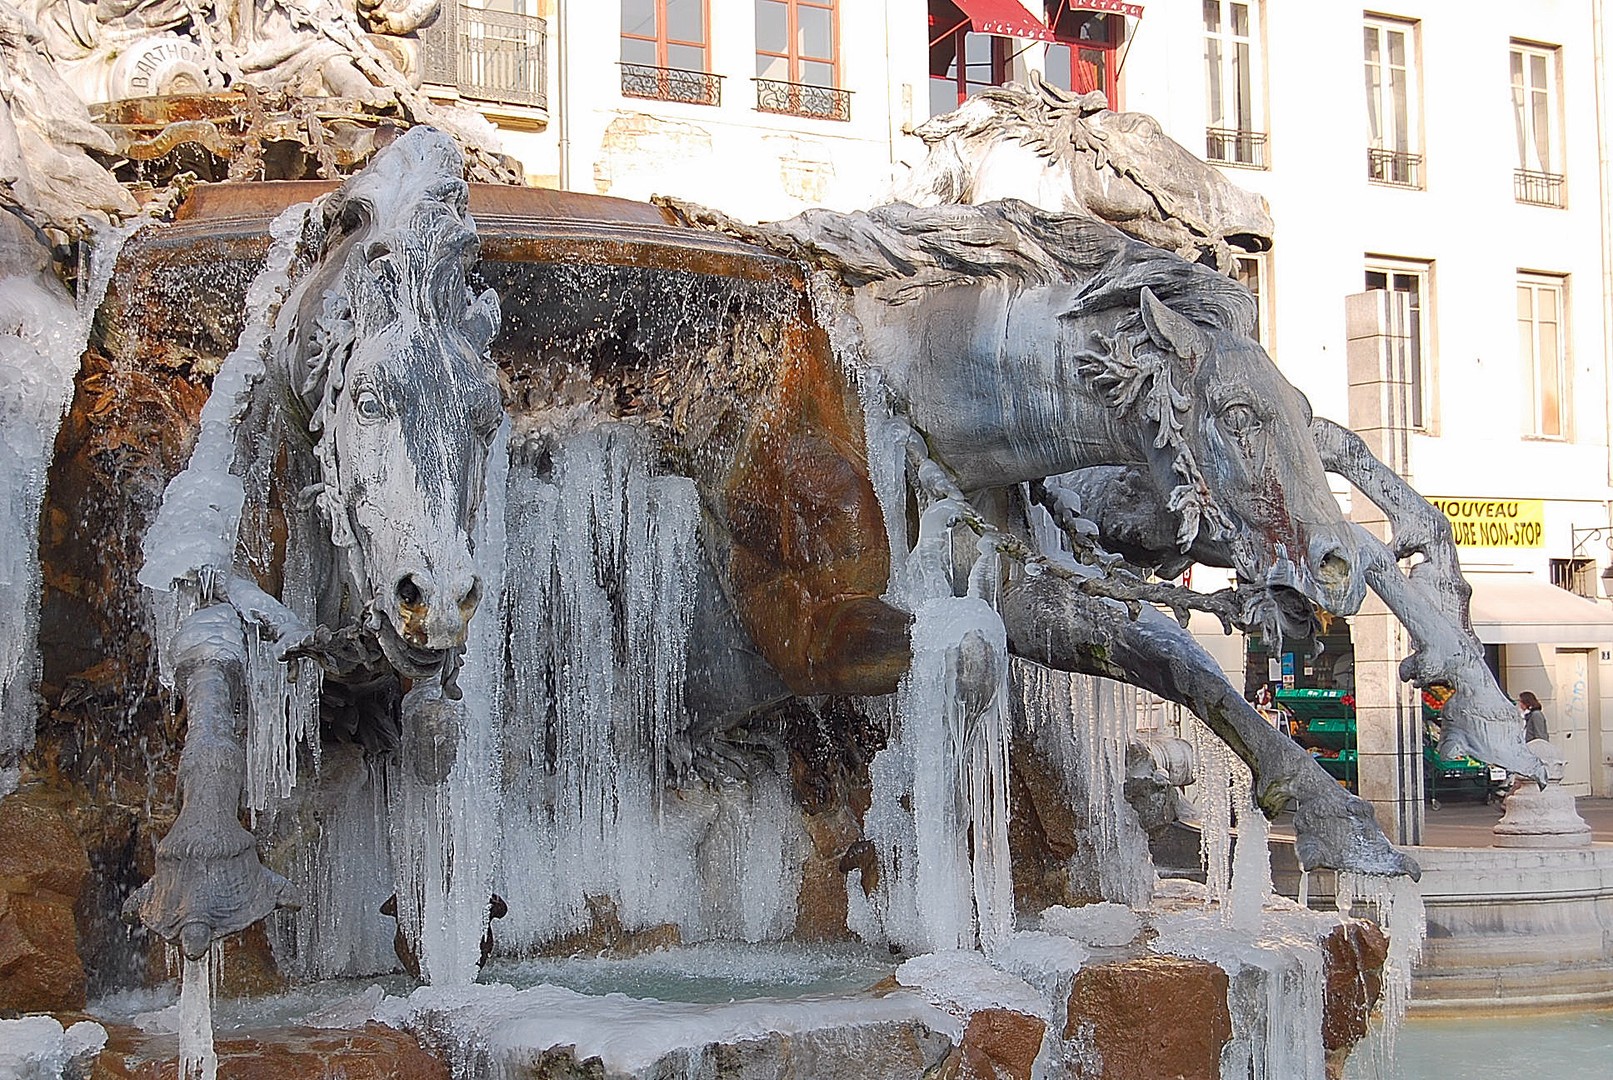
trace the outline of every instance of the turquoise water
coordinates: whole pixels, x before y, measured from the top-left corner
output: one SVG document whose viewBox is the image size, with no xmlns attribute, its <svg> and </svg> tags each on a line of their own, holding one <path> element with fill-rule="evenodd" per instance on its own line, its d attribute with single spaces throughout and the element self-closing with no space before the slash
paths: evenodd
<svg viewBox="0 0 1613 1080">
<path fill-rule="evenodd" d="M 1346 1080 L 1586 1080 L 1613 1080 L 1613 1009 L 1583 1013 L 1504 1017 L 1408 1019 L 1399 1033 L 1393 1062 L 1384 1063 L 1375 1040 L 1369 1036 L 1352 1054 L 1346 1070 Z"/>
<path fill-rule="evenodd" d="M 887 950 L 848 945 L 831 945 L 710 943 L 678 947 L 628 958 L 569 958 L 493 961 L 482 971 L 479 981 L 527 987 L 547 982 L 589 994 L 619 993 L 668 1001 L 718 1003 L 755 998 L 785 998 L 860 992 L 892 974 L 895 964 Z"/>
</svg>

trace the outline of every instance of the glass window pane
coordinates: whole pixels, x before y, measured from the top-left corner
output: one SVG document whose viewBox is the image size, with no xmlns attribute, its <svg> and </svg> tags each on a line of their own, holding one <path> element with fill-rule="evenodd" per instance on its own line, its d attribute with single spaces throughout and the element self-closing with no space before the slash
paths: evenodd
<svg viewBox="0 0 1613 1080">
<path fill-rule="evenodd" d="M 1524 84 L 1523 73 L 1523 54 L 1516 49 L 1510 52 L 1510 58 L 1512 82 L 1515 87 L 1520 87 Z"/>
<path fill-rule="evenodd" d="M 832 87 L 834 83 L 833 65 L 825 63 L 808 61 L 803 61 L 800 66 L 801 76 L 801 82 L 810 85 L 824 87 Z"/>
<path fill-rule="evenodd" d="M 653 40 L 648 40 L 623 37 L 622 42 L 622 53 L 621 58 L 624 62 L 654 66 L 657 65 L 656 44 Z"/>
<path fill-rule="evenodd" d="M 702 72 L 706 70 L 705 50 L 698 46 L 669 44 L 667 49 L 668 55 L 667 66 L 674 68 Z"/>
<path fill-rule="evenodd" d="M 1519 285 L 1517 289 L 1517 315 L 1520 320 L 1532 320 L 1533 312 L 1533 290 L 1527 286 Z"/>
<path fill-rule="evenodd" d="M 1407 78 L 1404 72 L 1392 69 L 1390 86 L 1392 118 L 1391 123 L 1392 130 L 1388 134 L 1387 144 L 1393 149 L 1402 152 L 1410 152 L 1408 115 L 1409 109 Z"/>
<path fill-rule="evenodd" d="M 1541 171 L 1552 171 L 1552 158 L 1550 140 L 1549 97 L 1544 93 L 1535 93 L 1533 97 L 1533 113 L 1532 117 L 1533 131 L 1534 168 Z"/>
<path fill-rule="evenodd" d="M 824 8 L 801 7 L 797 9 L 799 53 L 804 57 L 828 59 L 833 57 L 833 35 L 832 12 Z"/>
<path fill-rule="evenodd" d="M 1068 45 L 1054 44 L 1047 47 L 1044 64 L 1046 80 L 1054 86 L 1065 91 L 1071 90 L 1071 50 Z"/>
<path fill-rule="evenodd" d="M 930 78 L 929 82 L 930 92 L 930 116 L 937 116 L 950 112 L 959 106 L 958 93 L 955 81 L 951 79 Z"/>
<path fill-rule="evenodd" d="M 1380 271 L 1374 271 L 1368 270 L 1365 275 L 1366 290 L 1383 290 L 1387 289 L 1387 273 Z"/>
<path fill-rule="evenodd" d="M 1226 128 L 1225 111 L 1222 87 L 1222 56 L 1220 39 L 1215 38 L 1206 38 L 1206 63 L 1209 127 Z"/>
<path fill-rule="evenodd" d="M 1203 7 L 1203 14 L 1206 31 L 1210 33 L 1219 33 L 1221 28 L 1221 5 L 1220 0 L 1204 0 Z"/>
<path fill-rule="evenodd" d="M 1406 67 L 1406 34 L 1402 31 L 1390 31 L 1386 33 L 1388 49 L 1389 62 L 1392 67 Z"/>
<path fill-rule="evenodd" d="M 669 40 L 700 43 L 705 42 L 704 21 L 704 0 L 667 0 L 666 6 L 667 24 L 667 36 Z"/>
<path fill-rule="evenodd" d="M 1541 385 L 1540 402 L 1543 435 L 1559 436 L 1564 433 L 1563 416 L 1563 404 L 1564 400 L 1559 361 L 1558 328 L 1554 323 L 1542 322 L 1539 329 L 1539 368 Z M 1541 290 L 1543 306 L 1545 297 L 1550 290 Z"/>
<path fill-rule="evenodd" d="M 1235 47 L 1234 56 L 1235 104 L 1234 127 L 1242 131 L 1254 131 L 1252 103 L 1252 92 L 1250 46 L 1241 42 Z"/>
<path fill-rule="evenodd" d="M 1231 8 L 1232 16 L 1231 21 L 1233 34 L 1239 37 L 1247 38 L 1250 32 L 1249 21 L 1249 10 L 1247 4 L 1234 3 Z"/>
<path fill-rule="evenodd" d="M 1538 302 L 1539 322 L 1555 324 L 1559 322 L 1558 314 L 1559 298 L 1557 290 L 1549 287 L 1540 287 L 1536 290 L 1538 294 Z"/>
<path fill-rule="evenodd" d="M 757 50 L 775 53 L 788 53 L 788 25 L 786 5 L 776 0 L 758 0 L 756 15 L 757 23 Z"/>
<path fill-rule="evenodd" d="M 653 38 L 657 35 L 656 8 L 655 0 L 622 0 L 622 32 Z"/>
<path fill-rule="evenodd" d="M 757 54 L 757 77 L 780 81 L 789 81 L 789 62 L 787 57 L 776 57 Z"/>
<path fill-rule="evenodd" d="M 1375 66 L 1381 63 L 1379 33 L 1376 27 L 1368 26 L 1364 28 L 1364 55 L 1367 64 Z"/>
<path fill-rule="evenodd" d="M 1531 85 L 1538 88 L 1544 89 L 1547 85 L 1547 57 L 1542 54 L 1531 54 L 1530 63 Z"/>
</svg>

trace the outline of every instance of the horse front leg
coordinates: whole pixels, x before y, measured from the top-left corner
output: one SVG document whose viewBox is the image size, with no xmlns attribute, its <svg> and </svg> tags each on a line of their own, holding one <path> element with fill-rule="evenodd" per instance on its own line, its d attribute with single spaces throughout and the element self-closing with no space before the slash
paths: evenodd
<svg viewBox="0 0 1613 1080">
<path fill-rule="evenodd" d="M 1146 605 L 1133 620 L 1121 605 L 1082 594 L 1077 583 L 1046 574 L 1022 577 L 1009 585 L 1000 604 L 1013 654 L 1062 670 L 1123 681 L 1190 708 L 1252 769 L 1256 799 L 1269 817 L 1292 802 L 1295 806 L 1296 854 L 1303 869 L 1323 867 L 1384 875 L 1421 875 L 1417 864 L 1391 845 L 1377 823 L 1370 804 L 1345 791 L 1293 740 L 1272 728 L 1226 680 L 1213 658 L 1178 624 Z"/>
<path fill-rule="evenodd" d="M 294 907 L 287 881 L 260 864 L 253 835 L 240 824 L 239 814 L 245 780 L 246 652 L 241 616 L 229 604 L 215 604 L 197 611 L 183 625 L 174 640 L 176 687 L 184 703 L 188 727 L 179 766 L 180 811 L 172 827 L 156 847 L 156 875 L 132 895 L 125 909 L 164 939 L 179 946 L 189 960 L 200 959 L 214 941 L 252 925 L 280 906 Z"/>
<path fill-rule="evenodd" d="M 1323 418 L 1312 424 L 1313 437 L 1327 469 L 1347 479 L 1387 515 L 1393 534 L 1392 546 L 1360 529 L 1358 540 L 1368 584 L 1405 627 L 1412 638 L 1412 653 L 1401 662 L 1399 676 L 1422 687 L 1434 681 L 1447 681 L 1455 690 L 1442 712 L 1440 753 L 1448 758 L 1472 757 L 1534 778 L 1544 786 L 1547 767 L 1527 750 L 1516 707 L 1499 687 L 1484 661 L 1483 647 L 1472 628 L 1468 610 L 1471 588 L 1463 578 L 1448 520 L 1398 475 L 1376 458 L 1357 434 Z M 1416 553 L 1424 559 L 1405 574 L 1396 561 Z"/>
</svg>

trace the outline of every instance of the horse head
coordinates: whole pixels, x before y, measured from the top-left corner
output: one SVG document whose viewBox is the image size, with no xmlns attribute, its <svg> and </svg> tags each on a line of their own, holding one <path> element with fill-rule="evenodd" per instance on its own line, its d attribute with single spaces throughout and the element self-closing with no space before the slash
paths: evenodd
<svg viewBox="0 0 1613 1080">
<path fill-rule="evenodd" d="M 1121 410 L 1140 408 L 1152 434 L 1148 456 L 1151 470 L 1179 524 L 1176 540 L 1181 552 L 1215 550 L 1245 579 L 1277 590 L 1295 590 L 1331 613 L 1349 614 L 1358 609 L 1367 588 L 1352 526 L 1344 519 L 1330 491 L 1322 462 L 1310 433 L 1311 407 L 1237 319 L 1193 318 L 1169 306 L 1144 285 L 1134 317 L 1124 321 L 1111 355 L 1087 366 Z"/>
<path fill-rule="evenodd" d="M 320 267 L 305 278 L 283 307 L 279 321 L 294 387 L 300 388 L 321 473 L 316 496 L 344 562 L 349 594 L 357 599 L 389 662 L 404 676 L 420 677 L 439 672 L 462 645 L 482 592 L 470 541 L 492 439 L 504 415 L 499 383 L 487 352 L 499 325 L 498 299 L 491 289 L 475 296 L 466 281 L 478 253 L 459 151 L 445 135 L 416 127 L 376 157 L 372 165 L 333 194 L 309 229 L 319 229 Z"/>
</svg>

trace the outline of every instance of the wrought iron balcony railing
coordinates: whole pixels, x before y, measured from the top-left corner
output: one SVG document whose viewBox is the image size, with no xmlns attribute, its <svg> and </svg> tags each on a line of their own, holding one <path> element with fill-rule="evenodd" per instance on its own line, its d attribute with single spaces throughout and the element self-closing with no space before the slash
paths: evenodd
<svg viewBox="0 0 1613 1080">
<path fill-rule="evenodd" d="M 755 78 L 758 111 L 845 121 L 850 119 L 851 91 L 826 87 L 760 78 Z"/>
<path fill-rule="evenodd" d="M 1265 133 L 1239 129 L 1209 128 L 1206 132 L 1207 159 L 1216 163 L 1260 169 L 1267 168 L 1266 150 L 1268 137 Z"/>
<path fill-rule="evenodd" d="M 465 98 L 502 104 L 546 107 L 546 23 L 543 18 L 471 7 L 451 2 L 444 4 L 436 22 L 421 33 L 421 62 L 425 82 L 455 86 Z"/>
<path fill-rule="evenodd" d="M 1372 182 L 1387 185 L 1417 188 L 1422 186 L 1422 155 L 1403 151 L 1368 148 L 1368 177 Z"/>
<path fill-rule="evenodd" d="M 720 105 L 722 76 L 711 73 L 621 62 L 621 92 L 626 96 L 716 106 Z"/>
<path fill-rule="evenodd" d="M 1559 208 L 1564 206 L 1563 195 L 1564 175 L 1523 169 L 1517 169 L 1514 173 L 1515 201 L 1522 203 Z"/>
</svg>

